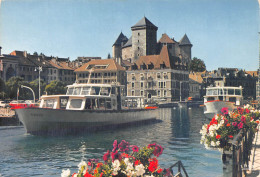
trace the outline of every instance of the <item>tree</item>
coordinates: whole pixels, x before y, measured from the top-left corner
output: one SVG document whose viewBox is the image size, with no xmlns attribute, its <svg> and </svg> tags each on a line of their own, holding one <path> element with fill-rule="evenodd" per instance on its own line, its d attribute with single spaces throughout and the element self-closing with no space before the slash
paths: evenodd
<svg viewBox="0 0 260 177">
<path fill-rule="evenodd" d="M 49 94 L 47 95 L 61 94 L 65 94 L 66 92 L 66 85 L 65 83 L 60 81 L 54 80 L 55 81 L 51 81 L 51 83 L 47 85 L 46 84 L 45 91 Z"/>
<path fill-rule="evenodd" d="M 32 99 L 32 94 L 27 91 L 29 90 L 21 89 L 21 85 L 29 86 L 29 83 L 24 81 L 25 80 L 21 77 L 11 77 L 6 83 L 6 88 L 7 96 L 11 99 L 16 99 L 17 97 L 17 91 L 19 86 L 19 99 Z"/>
<path fill-rule="evenodd" d="M 110 53 L 108 53 L 107 59 L 110 59 L 111 57 Z"/>
<path fill-rule="evenodd" d="M 31 82 L 30 83 L 30 87 L 34 90 L 35 94 L 35 97 L 39 99 L 38 96 L 39 98 L 39 79 L 37 79 Z M 43 92 L 44 91 L 47 84 L 41 79 L 40 81 L 41 89 L 41 96 Z"/>
<path fill-rule="evenodd" d="M 6 94 L 5 90 L 6 91 L 5 87 L 5 83 L 3 79 L 1 77 L 0 79 L 0 99 L 5 99 Z"/>
<path fill-rule="evenodd" d="M 206 70 L 206 66 L 203 60 L 202 60 L 198 58 L 194 57 L 191 61 L 189 65 L 189 70 L 195 72 L 202 72 Z"/>
</svg>

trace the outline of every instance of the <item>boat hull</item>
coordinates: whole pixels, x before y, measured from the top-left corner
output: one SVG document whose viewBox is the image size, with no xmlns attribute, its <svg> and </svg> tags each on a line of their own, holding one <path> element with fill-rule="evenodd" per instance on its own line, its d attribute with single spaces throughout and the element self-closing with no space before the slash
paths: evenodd
<svg viewBox="0 0 260 177">
<path fill-rule="evenodd" d="M 50 134 L 54 135 L 59 134 L 69 134 L 78 133 L 86 131 L 93 131 L 108 127 L 114 127 L 120 125 L 126 125 L 132 123 L 150 121 L 156 119 L 158 114 L 156 109 L 154 110 L 139 109 L 131 110 L 122 110 L 118 111 L 108 110 L 84 110 L 82 111 L 53 109 L 37 108 L 28 108 L 24 109 L 15 109 L 19 119 L 23 124 L 27 132 L 31 134 Z"/>
<path fill-rule="evenodd" d="M 235 104 L 233 102 L 219 101 L 211 101 L 213 102 L 208 102 L 204 103 L 205 107 L 204 108 L 204 114 L 209 118 L 213 118 L 215 114 L 221 113 L 221 109 L 224 107 L 226 107 L 231 111 L 236 108 Z"/>
</svg>

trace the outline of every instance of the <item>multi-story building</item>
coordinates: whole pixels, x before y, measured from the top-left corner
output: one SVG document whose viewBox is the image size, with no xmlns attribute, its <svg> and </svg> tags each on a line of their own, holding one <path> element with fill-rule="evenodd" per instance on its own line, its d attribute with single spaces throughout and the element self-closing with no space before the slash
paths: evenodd
<svg viewBox="0 0 260 177">
<path fill-rule="evenodd" d="M 165 102 L 169 102 L 182 99 L 183 100 L 189 96 L 189 74 L 187 65 L 179 58 L 171 55 L 166 45 L 164 45 L 159 55 L 153 55 L 141 56 L 131 67 L 127 72 L 127 96 L 137 96 L 144 97 L 146 102 L 150 102 L 152 101 L 159 102 L 163 101 Z"/>
<path fill-rule="evenodd" d="M 88 57 L 82 56 L 84 57 L 79 57 L 73 61 L 72 62 L 74 66 L 74 67 L 78 68 L 82 66 L 84 64 L 92 60 L 99 60 L 102 58 L 100 57 Z"/>
<path fill-rule="evenodd" d="M 0 75 L 3 80 L 6 81 L 14 76 L 18 76 L 23 77 L 25 81 L 32 81 L 39 78 L 39 68 L 40 70 L 40 75 L 41 79 L 48 83 L 54 80 L 59 80 L 64 82 L 68 84 L 75 82 L 76 77 L 73 71 L 75 68 L 68 58 L 48 57 L 44 55 L 33 54 L 33 56 L 25 51 L 14 51 L 7 55 L 0 55 Z"/>
<path fill-rule="evenodd" d="M 203 81 L 202 74 L 204 74 L 207 72 L 205 71 L 203 72 L 198 72 L 190 73 L 189 76 L 189 97 L 191 97 L 197 99 L 202 99 L 203 95 L 204 96 L 203 92 L 204 94 L 204 85 Z"/>
<path fill-rule="evenodd" d="M 119 36 L 114 44 L 112 49 L 113 51 L 113 59 L 121 58 L 128 61 L 132 63 L 136 62 L 140 56 L 153 55 L 159 55 L 161 50 L 163 46 L 167 44 L 169 53 L 173 56 L 181 58 L 184 62 L 185 59 L 188 63 L 191 59 L 191 51 L 192 45 L 186 34 L 183 37 L 179 42 L 175 41 L 173 37 L 172 40 L 167 34 L 163 34 L 160 40 L 157 43 L 157 33 L 158 27 L 156 26 L 145 17 L 138 22 L 133 26 L 131 27 L 132 35 L 128 40 L 126 36 L 121 32 Z"/>
<path fill-rule="evenodd" d="M 113 59 L 104 59 L 100 60 L 92 60 L 80 67 L 75 70 L 76 76 L 76 81 L 79 83 L 96 83 L 105 84 L 120 83 L 120 85 L 125 85 L 126 83 L 126 75 L 125 68 L 124 68 L 120 65 Z"/>
<path fill-rule="evenodd" d="M 233 68 L 218 68 L 218 70 L 215 70 L 211 72 L 207 73 L 203 75 L 203 82 L 204 82 L 206 86 L 233 86 L 237 87 L 242 86 L 243 88 L 243 93 L 244 99 L 255 99 L 256 97 L 256 91 L 257 73 L 256 71 L 246 71 L 241 69 Z"/>
</svg>

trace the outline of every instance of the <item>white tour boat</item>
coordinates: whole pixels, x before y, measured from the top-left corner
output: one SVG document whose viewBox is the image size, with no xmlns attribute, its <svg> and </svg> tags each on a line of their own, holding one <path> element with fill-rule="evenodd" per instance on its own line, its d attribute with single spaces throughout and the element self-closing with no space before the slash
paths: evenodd
<svg viewBox="0 0 260 177">
<path fill-rule="evenodd" d="M 139 107 L 133 107 L 134 104 L 127 99 L 125 95 L 124 86 L 113 84 L 74 84 L 68 86 L 66 95 L 46 95 L 41 97 L 41 101 L 39 107 L 30 106 L 25 108 L 16 108 L 15 110 L 20 120 L 26 129 L 27 133 L 34 134 L 58 134 L 77 133 L 87 130 L 98 130 L 107 127 L 121 125 L 127 125 L 134 122 L 142 122 L 154 120 L 158 117 L 156 107 L 143 108 L 139 103 Z"/>
<path fill-rule="evenodd" d="M 243 97 L 242 94 L 242 87 L 233 87 L 224 86 L 220 87 L 210 87 L 206 88 L 206 96 L 204 96 L 204 113 L 208 118 L 212 118 L 215 114 L 221 113 L 221 109 L 224 107 L 226 107 L 230 110 L 232 110 L 238 106 L 241 106 L 242 104 Z"/>
</svg>

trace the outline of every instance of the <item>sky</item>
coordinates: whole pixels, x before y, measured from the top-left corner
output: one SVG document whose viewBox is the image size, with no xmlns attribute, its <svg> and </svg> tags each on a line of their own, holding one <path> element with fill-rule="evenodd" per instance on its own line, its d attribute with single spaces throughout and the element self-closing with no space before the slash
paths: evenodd
<svg viewBox="0 0 260 177">
<path fill-rule="evenodd" d="M 158 41 L 162 34 L 166 33 L 171 37 L 178 41 L 186 34 L 193 45 L 192 50 L 192 57 L 196 57 L 202 59 L 205 63 L 208 70 L 213 70 L 220 67 L 239 68 L 247 70 L 257 70 L 259 66 L 258 62 L 259 56 L 259 6 L 257 0 L 0 0 L 0 46 L 2 46 L 2 54 L 8 54 L 15 50 L 27 51 L 32 54 L 33 52 L 43 53 L 47 56 L 69 57 L 73 60 L 80 56 L 98 56 L 107 59 L 108 53 L 112 54 L 112 45 L 122 31 L 128 38 L 131 36 L 131 27 L 144 17 L 148 18 L 152 23 L 158 27 L 157 36 Z"/>
</svg>

